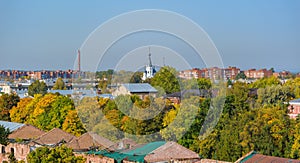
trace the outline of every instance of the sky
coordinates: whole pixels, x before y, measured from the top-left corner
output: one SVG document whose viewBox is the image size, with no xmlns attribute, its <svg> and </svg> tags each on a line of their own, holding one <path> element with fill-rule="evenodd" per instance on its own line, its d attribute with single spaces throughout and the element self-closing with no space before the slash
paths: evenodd
<svg viewBox="0 0 300 163">
<path fill-rule="evenodd" d="M 96 68 L 83 67 L 97 59 L 96 69 L 120 69 L 136 70 L 148 63 L 149 46 L 153 64 L 158 66 L 169 65 L 179 69 L 184 69 L 196 67 L 200 68 L 207 67 L 206 62 L 194 48 L 182 39 L 170 34 L 157 31 L 143 31 L 127 35 L 117 40 L 109 47 L 102 58 L 96 56 L 88 57 L 90 51 L 84 49 L 85 43 L 91 34 L 101 26 L 121 14 L 147 9 L 166 10 L 183 16 L 195 23 L 204 30 L 218 51 L 224 67 L 231 66 L 236 66 L 244 70 L 252 68 L 275 68 L 275 71 L 288 70 L 294 72 L 300 72 L 300 1 L 296 0 L 230 0 L 226 1 L 208 0 L 196 0 L 187 2 L 166 0 L 140 1 L 136 0 L 128 1 L 100 1 L 96 0 L 86 1 L 69 0 L 63 1 L 56 0 L 48 1 L 29 0 L 25 1 L 17 0 L 0 0 L 0 69 L 39 70 L 76 69 L 77 50 L 82 49 L 83 70 L 92 71 Z M 101 47 L 110 35 L 114 35 L 114 30 L 124 29 L 122 26 L 113 27 L 109 33 L 97 36 L 94 47 Z M 156 19 L 145 19 L 143 23 L 157 23 L 157 20 L 165 21 L 162 17 Z M 185 25 L 179 23 L 178 27 L 184 32 L 190 32 Z M 126 25 L 134 23 L 135 19 L 122 22 Z M 205 48 L 206 44 L 202 44 L 198 47 Z"/>
</svg>

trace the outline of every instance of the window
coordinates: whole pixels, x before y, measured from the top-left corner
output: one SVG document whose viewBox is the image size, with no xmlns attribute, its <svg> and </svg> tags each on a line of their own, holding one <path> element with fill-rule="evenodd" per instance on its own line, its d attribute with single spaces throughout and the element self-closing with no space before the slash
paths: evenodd
<svg viewBox="0 0 300 163">
<path fill-rule="evenodd" d="M 2 146 L 1 151 L 1 153 L 6 153 L 5 150 L 5 146 Z"/>
<path fill-rule="evenodd" d="M 14 148 L 11 148 L 11 153 L 14 153 Z"/>
</svg>

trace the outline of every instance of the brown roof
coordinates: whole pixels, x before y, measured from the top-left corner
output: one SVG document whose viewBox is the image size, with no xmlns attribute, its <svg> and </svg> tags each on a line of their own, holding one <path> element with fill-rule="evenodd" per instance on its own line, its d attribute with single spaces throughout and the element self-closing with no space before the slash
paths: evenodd
<svg viewBox="0 0 300 163">
<path fill-rule="evenodd" d="M 252 162 L 261 163 L 292 163 L 300 163 L 300 160 L 291 159 L 287 158 L 276 157 L 272 156 L 268 156 L 260 154 L 255 153 L 257 152 L 251 151 L 243 157 L 237 160 L 235 163 L 241 163 L 239 162 L 248 163 L 254 163 Z"/>
<path fill-rule="evenodd" d="M 23 126 L 12 132 L 8 137 L 10 139 L 21 139 L 25 140 L 34 139 L 44 134 L 45 132 L 31 125 L 27 124 Z"/>
<path fill-rule="evenodd" d="M 109 140 L 94 133 L 89 132 L 84 134 L 78 138 L 71 140 L 68 144 L 67 142 L 67 146 L 75 150 L 88 150 L 92 147 L 97 147 L 101 149 L 107 149 L 115 144 Z"/>
<path fill-rule="evenodd" d="M 55 145 L 63 141 L 68 142 L 69 142 L 73 139 L 76 138 L 75 136 L 64 131 L 60 129 L 56 128 L 54 128 L 48 132 L 38 137 L 38 138 L 33 141 L 41 145 Z"/>
<path fill-rule="evenodd" d="M 300 160 L 291 159 L 285 158 L 276 157 L 272 156 L 268 156 L 260 154 L 256 154 L 249 159 L 243 162 L 246 163 L 251 163 L 255 162 L 260 163 L 272 163 L 270 162 L 275 163 L 300 163 Z"/>
<path fill-rule="evenodd" d="M 196 162 L 197 163 L 229 163 L 231 162 L 222 161 L 210 159 L 202 159 Z"/>
<path fill-rule="evenodd" d="M 161 146 L 153 151 L 144 158 L 146 162 L 155 162 L 171 160 L 186 160 L 199 159 L 199 155 L 197 153 L 190 150 L 180 145 L 175 142 L 167 142 L 167 143 Z"/>
</svg>

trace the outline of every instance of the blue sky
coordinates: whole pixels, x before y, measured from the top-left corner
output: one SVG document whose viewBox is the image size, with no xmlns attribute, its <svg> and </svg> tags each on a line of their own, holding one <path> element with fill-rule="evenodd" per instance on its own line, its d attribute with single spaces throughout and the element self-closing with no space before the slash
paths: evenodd
<svg viewBox="0 0 300 163">
<path fill-rule="evenodd" d="M 91 32 L 104 22 L 120 14 L 136 10 L 147 9 L 160 9 L 167 10 L 178 13 L 187 17 L 195 22 L 205 30 L 216 46 L 223 60 L 224 66 L 236 66 L 242 69 L 255 68 L 269 68 L 274 67 L 276 71 L 283 70 L 287 70 L 300 72 L 300 1 L 294 0 L 253 0 L 241 1 L 237 0 L 221 1 L 212 0 L 202 1 L 191 1 L 187 2 L 179 1 L 100 1 L 96 0 L 88 1 L 60 1 L 56 0 L 50 1 L 26 0 L 28 1 L 6 0 L 0 0 L 0 69 L 22 69 L 27 70 L 58 69 L 72 69 L 76 60 L 77 51 Z M 162 61 L 161 56 L 155 58 L 155 48 L 152 53 L 155 62 L 160 66 Z M 190 62 L 191 67 L 205 67 L 205 65 L 201 62 Z M 109 64 L 114 59 L 107 59 L 105 68 L 116 68 Z M 167 57 L 164 61 L 172 66 L 172 57 Z M 189 51 L 182 50 L 180 53 L 188 58 Z M 177 47 L 181 44 L 176 44 L 176 41 L 169 41 L 174 44 L 168 48 Z M 146 63 L 147 59 L 135 61 Z"/>
</svg>

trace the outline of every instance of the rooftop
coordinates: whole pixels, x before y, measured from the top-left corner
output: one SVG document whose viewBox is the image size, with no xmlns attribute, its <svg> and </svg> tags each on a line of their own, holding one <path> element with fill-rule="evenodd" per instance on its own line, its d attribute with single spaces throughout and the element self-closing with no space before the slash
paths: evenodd
<svg viewBox="0 0 300 163">
<path fill-rule="evenodd" d="M 149 84 L 147 83 L 124 83 L 126 84 L 122 84 L 128 91 L 134 93 L 149 92 L 157 92 L 157 90 Z"/>
<path fill-rule="evenodd" d="M 115 144 L 109 140 L 94 133 L 89 132 L 82 135 L 78 138 L 72 140 L 66 145 L 73 149 L 79 151 L 86 151 L 91 149 L 94 147 L 96 147 L 102 149 L 107 149 Z"/>
<path fill-rule="evenodd" d="M 56 128 L 55 128 L 40 136 L 36 139 L 35 138 L 34 142 L 41 145 L 56 145 L 64 141 L 66 142 L 70 142 L 71 140 L 77 138 L 71 134 L 68 133 L 60 129 Z"/>
<path fill-rule="evenodd" d="M 16 130 L 25 125 L 25 124 L 13 122 L 1 121 L 0 119 L 0 126 L 1 124 L 4 128 L 8 128 L 10 131 L 11 132 L 15 131 Z"/>
<path fill-rule="evenodd" d="M 38 137 L 44 134 L 45 134 L 45 132 L 31 125 L 27 124 L 17 129 L 8 136 L 9 139 L 24 139 L 28 140 L 29 139 L 33 139 Z"/>
<path fill-rule="evenodd" d="M 252 163 L 256 162 L 263 163 L 272 163 L 270 162 L 278 163 L 300 163 L 300 160 L 291 159 L 287 158 L 283 158 L 271 156 L 261 155 L 263 154 L 258 154 L 257 152 L 253 151 L 251 151 L 243 157 L 237 160 L 235 163 Z"/>
<path fill-rule="evenodd" d="M 147 162 L 158 162 L 171 160 L 175 160 L 190 159 L 188 160 L 195 159 L 200 159 L 199 155 L 197 153 L 190 150 L 182 146 L 175 142 L 168 142 L 154 150 L 144 158 Z"/>
<path fill-rule="evenodd" d="M 295 99 L 290 101 L 289 103 L 299 103 L 300 105 L 300 97 L 299 99 Z"/>
</svg>

